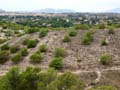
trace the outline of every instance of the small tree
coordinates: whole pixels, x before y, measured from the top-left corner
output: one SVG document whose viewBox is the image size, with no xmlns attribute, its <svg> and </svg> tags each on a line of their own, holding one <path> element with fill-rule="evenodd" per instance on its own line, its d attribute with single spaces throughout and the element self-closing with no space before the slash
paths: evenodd
<svg viewBox="0 0 120 90">
<path fill-rule="evenodd" d="M 71 30 L 69 33 L 69 36 L 73 37 L 77 35 L 77 32 L 75 30 Z"/>
<path fill-rule="evenodd" d="M 47 35 L 48 31 L 49 30 L 43 29 L 41 29 L 39 33 L 39 37 L 45 37 Z"/>
<path fill-rule="evenodd" d="M 56 48 L 55 51 L 55 57 L 64 57 L 65 55 L 65 50 L 62 48 Z"/>
<path fill-rule="evenodd" d="M 111 27 L 111 29 L 110 27 L 108 33 L 110 34 L 114 34 L 115 33 L 114 28 Z"/>
<path fill-rule="evenodd" d="M 9 61 L 9 52 L 7 51 L 0 51 L 0 63 L 3 63 L 7 61 L 8 59 Z"/>
<path fill-rule="evenodd" d="M 91 88 L 90 90 L 116 90 L 118 89 L 112 86 L 99 86 L 95 88 Z"/>
<path fill-rule="evenodd" d="M 27 45 L 28 48 L 32 48 L 36 47 L 36 46 L 38 42 L 37 40 L 29 40 L 27 44 Z"/>
<path fill-rule="evenodd" d="M 104 46 L 108 45 L 108 43 L 106 39 L 104 39 L 103 41 L 102 39 L 101 45 Z"/>
<path fill-rule="evenodd" d="M 27 56 L 28 54 L 27 48 L 22 48 L 20 52 L 22 56 Z"/>
<path fill-rule="evenodd" d="M 63 39 L 63 42 L 70 42 L 71 40 L 71 38 L 67 35 L 65 35 Z"/>
<path fill-rule="evenodd" d="M 103 64 L 108 64 L 110 62 L 111 58 L 108 54 L 102 54 L 100 58 L 100 62 Z"/>
<path fill-rule="evenodd" d="M 55 57 L 57 58 L 53 59 L 49 66 L 54 68 L 57 69 L 61 69 L 63 64 L 62 59 L 61 57 Z"/>
<path fill-rule="evenodd" d="M 20 46 L 18 45 L 13 45 L 15 46 L 11 46 L 10 49 L 11 53 L 15 53 L 19 51 L 20 50 Z"/>
<path fill-rule="evenodd" d="M 31 55 L 30 60 L 32 63 L 39 63 L 41 61 L 42 57 L 41 53 L 39 52 L 34 53 L 36 54 Z"/>
<path fill-rule="evenodd" d="M 42 44 L 41 46 L 40 44 L 40 52 L 46 52 L 47 50 L 47 45 L 46 44 Z"/>
<path fill-rule="evenodd" d="M 27 44 L 29 41 L 29 39 L 27 38 L 23 40 L 23 45 L 27 45 Z"/>
<path fill-rule="evenodd" d="M 14 63 L 17 63 L 22 60 L 22 57 L 21 53 L 18 53 L 14 55 L 11 59 Z"/>
<path fill-rule="evenodd" d="M 98 27 L 98 29 L 105 29 L 106 27 L 106 25 L 104 24 L 99 24 Z"/>
<path fill-rule="evenodd" d="M 85 24 L 80 24 L 82 25 L 76 25 L 74 26 L 76 30 L 82 29 L 83 30 L 88 30 L 89 28 L 89 26 Z"/>
<path fill-rule="evenodd" d="M 1 45 L 1 50 L 9 50 L 9 45 L 7 44 L 9 43 L 5 44 L 2 46 Z"/>
<path fill-rule="evenodd" d="M 83 37 L 82 42 L 84 45 L 90 45 L 93 40 L 93 32 L 92 31 L 88 31 Z"/>
</svg>

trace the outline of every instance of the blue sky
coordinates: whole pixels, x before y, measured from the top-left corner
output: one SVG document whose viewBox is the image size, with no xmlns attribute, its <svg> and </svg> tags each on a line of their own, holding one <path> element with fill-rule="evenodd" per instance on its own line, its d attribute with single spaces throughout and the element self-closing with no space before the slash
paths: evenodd
<svg viewBox="0 0 120 90">
<path fill-rule="evenodd" d="M 62 9 L 72 9 L 76 11 L 87 12 L 102 12 L 116 8 L 120 8 L 120 0 L 0 0 L 0 9 L 3 9 L 9 11 L 26 11 L 30 10 L 30 11 L 43 9 L 46 8 Z"/>
</svg>

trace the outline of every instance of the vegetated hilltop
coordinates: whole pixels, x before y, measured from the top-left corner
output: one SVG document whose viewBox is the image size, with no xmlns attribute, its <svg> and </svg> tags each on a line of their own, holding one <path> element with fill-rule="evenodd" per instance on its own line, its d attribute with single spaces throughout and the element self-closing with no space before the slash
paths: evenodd
<svg viewBox="0 0 120 90">
<path fill-rule="evenodd" d="M 60 75 L 67 71 L 70 71 L 74 73 L 72 74 L 77 74 L 82 82 L 86 83 L 85 84 L 81 90 L 88 90 L 93 87 L 98 86 L 105 85 L 109 86 L 109 85 L 117 88 L 120 89 L 120 77 L 119 79 L 120 73 L 120 43 L 120 29 L 112 29 L 114 28 L 106 29 L 97 29 L 87 30 L 81 30 L 79 26 L 75 29 L 60 30 L 56 30 L 40 29 L 39 32 L 34 31 L 34 29 L 29 29 L 26 34 L 20 37 L 14 38 L 11 42 L 3 44 L 1 47 L 0 56 L 0 74 L 1 76 L 5 74 L 12 67 L 17 65 L 21 69 L 19 70 L 23 71 L 29 66 L 37 66 L 41 68 L 43 70 L 48 70 L 49 68 L 53 68 L 58 71 L 59 76 Z M 113 87 L 106 87 L 106 88 L 109 88 L 104 90 L 109 90 Z M 61 76 L 60 81 L 64 80 Z M 70 83 L 69 87 L 73 88 Z M 118 90 L 113 88 L 113 89 L 110 90 L 113 90 Z M 98 89 L 91 89 L 94 90 L 100 90 Z M 7 75 L 9 76 L 10 71 Z M 67 88 L 65 85 L 66 89 L 65 90 L 69 89 Z M 76 82 L 75 86 L 77 84 L 77 80 Z M 71 90 L 76 90 L 74 89 L 70 89 Z M 77 85 L 76 88 L 78 88 Z M 28 71 L 30 70 L 29 68 Z M 42 89 L 37 89 L 40 90 Z M 60 90 L 62 89 L 57 89 Z M 80 89 L 75 89 L 78 90 Z"/>
</svg>

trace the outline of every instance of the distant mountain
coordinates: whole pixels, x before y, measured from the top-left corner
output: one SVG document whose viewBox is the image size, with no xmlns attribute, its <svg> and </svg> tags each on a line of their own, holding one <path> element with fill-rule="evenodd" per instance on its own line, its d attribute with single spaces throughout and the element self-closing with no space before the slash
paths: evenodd
<svg viewBox="0 0 120 90">
<path fill-rule="evenodd" d="M 116 9 L 109 10 L 108 12 L 116 13 L 120 13 L 120 8 L 116 8 Z"/>
<path fill-rule="evenodd" d="M 45 8 L 47 9 L 35 10 L 34 12 L 47 13 L 74 13 L 76 11 L 69 9 L 57 9 Z"/>
<path fill-rule="evenodd" d="M 0 9 L 0 13 L 5 12 L 4 10 Z"/>
</svg>

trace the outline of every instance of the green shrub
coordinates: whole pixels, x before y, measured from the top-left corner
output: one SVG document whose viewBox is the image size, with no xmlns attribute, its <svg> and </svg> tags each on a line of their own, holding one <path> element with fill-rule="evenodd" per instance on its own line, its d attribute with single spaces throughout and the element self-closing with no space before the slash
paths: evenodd
<svg viewBox="0 0 120 90">
<path fill-rule="evenodd" d="M 89 28 L 89 26 L 85 24 L 80 24 L 82 25 L 76 25 L 74 26 L 76 30 L 82 29 L 83 30 L 88 30 Z"/>
<path fill-rule="evenodd" d="M 111 62 L 111 56 L 110 56 L 107 54 L 102 54 L 100 58 L 100 62 L 103 64 L 108 64 L 109 62 L 110 60 Z"/>
<path fill-rule="evenodd" d="M 41 62 L 42 56 L 40 52 L 38 53 L 37 51 L 36 53 L 30 56 L 30 62 L 35 63 L 37 63 Z"/>
<path fill-rule="evenodd" d="M 115 87 L 111 86 L 98 86 L 98 87 L 90 89 L 91 90 L 117 90 Z"/>
<path fill-rule="evenodd" d="M 65 55 L 65 50 L 62 48 L 56 48 L 55 51 L 55 57 L 64 57 Z"/>
<path fill-rule="evenodd" d="M 114 28 L 109 28 L 108 34 L 109 33 L 110 34 L 114 34 L 115 33 Z"/>
<path fill-rule="evenodd" d="M 63 42 L 70 42 L 71 40 L 71 38 L 67 35 L 65 35 L 63 39 Z"/>
<path fill-rule="evenodd" d="M 58 58 L 53 59 L 49 66 L 56 69 L 61 69 L 63 64 L 62 59 L 61 57 L 56 57 Z"/>
<path fill-rule="evenodd" d="M 8 42 L 6 45 L 5 43 L 2 47 L 1 45 L 1 50 L 9 50 L 10 46 L 9 48 Z"/>
<path fill-rule="evenodd" d="M 32 48 L 36 47 L 36 46 L 38 42 L 37 40 L 29 40 L 27 44 L 27 45 L 28 48 Z"/>
<path fill-rule="evenodd" d="M 22 56 L 21 53 L 18 53 L 16 54 L 11 58 L 12 62 L 17 63 L 21 61 L 22 60 Z"/>
<path fill-rule="evenodd" d="M 30 28 L 27 30 L 27 34 L 28 32 L 29 34 L 37 32 L 38 31 L 34 28 Z"/>
<path fill-rule="evenodd" d="M 90 45 L 93 40 L 93 32 L 92 31 L 88 31 L 83 37 L 82 42 L 84 45 Z"/>
<path fill-rule="evenodd" d="M 0 44 L 1 44 L 7 41 L 7 39 L 0 39 Z"/>
<path fill-rule="evenodd" d="M 98 27 L 98 29 L 105 29 L 106 27 L 106 25 L 104 24 L 99 24 Z"/>
<path fill-rule="evenodd" d="M 41 29 L 39 33 L 39 37 L 45 37 L 47 35 L 48 31 L 49 30 L 43 29 Z"/>
<path fill-rule="evenodd" d="M 108 43 L 106 39 L 104 39 L 103 41 L 102 39 L 101 45 L 103 46 L 108 45 Z"/>
<path fill-rule="evenodd" d="M 23 45 L 28 45 L 26 44 L 30 41 L 29 40 L 27 37 L 24 41 L 23 39 Z"/>
<path fill-rule="evenodd" d="M 73 37 L 77 35 L 77 32 L 75 30 L 71 30 L 69 33 L 69 36 Z"/>
<path fill-rule="evenodd" d="M 0 51 L 0 63 L 3 63 L 7 61 L 8 59 L 9 61 L 9 57 L 10 53 L 7 51 Z"/>
<path fill-rule="evenodd" d="M 27 56 L 28 54 L 27 48 L 22 48 L 20 51 L 21 55 L 23 56 Z"/>
<path fill-rule="evenodd" d="M 11 53 L 15 53 L 19 51 L 20 50 L 20 46 L 19 45 L 15 45 L 10 47 L 10 51 Z"/>
<path fill-rule="evenodd" d="M 41 46 L 40 44 L 40 52 L 46 52 L 47 50 L 47 45 L 46 44 L 42 44 Z"/>
</svg>

